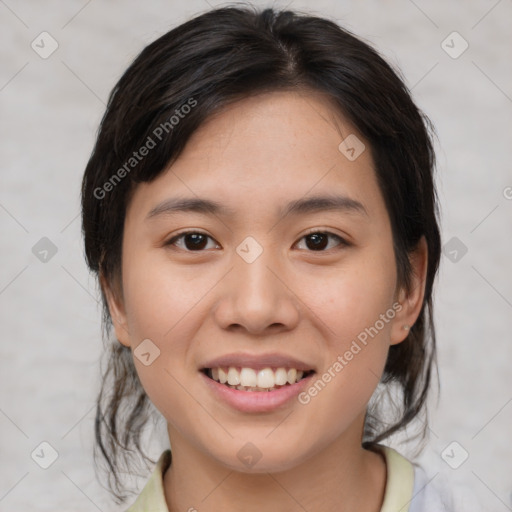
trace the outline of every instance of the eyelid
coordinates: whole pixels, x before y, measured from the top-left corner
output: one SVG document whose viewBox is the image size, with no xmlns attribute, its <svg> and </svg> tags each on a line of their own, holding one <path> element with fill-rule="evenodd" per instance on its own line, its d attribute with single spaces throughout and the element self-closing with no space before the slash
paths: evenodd
<svg viewBox="0 0 512 512">
<path fill-rule="evenodd" d="M 345 238 L 340 234 L 333 232 L 330 228 L 314 227 L 316 228 L 311 228 L 306 231 L 306 232 L 302 234 L 301 238 L 308 235 L 312 234 L 319 233 L 330 235 L 343 239 Z"/>
</svg>

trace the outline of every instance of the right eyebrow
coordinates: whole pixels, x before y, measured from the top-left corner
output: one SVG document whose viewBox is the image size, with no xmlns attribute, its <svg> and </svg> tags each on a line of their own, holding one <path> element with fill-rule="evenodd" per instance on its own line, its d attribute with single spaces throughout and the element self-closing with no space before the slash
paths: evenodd
<svg viewBox="0 0 512 512">
<path fill-rule="evenodd" d="M 181 212 L 193 212 L 214 215 L 232 216 L 237 212 L 225 205 L 213 200 L 200 198 L 170 198 L 163 201 L 157 205 L 150 211 L 146 217 L 147 220 L 158 216 L 171 214 Z"/>
</svg>

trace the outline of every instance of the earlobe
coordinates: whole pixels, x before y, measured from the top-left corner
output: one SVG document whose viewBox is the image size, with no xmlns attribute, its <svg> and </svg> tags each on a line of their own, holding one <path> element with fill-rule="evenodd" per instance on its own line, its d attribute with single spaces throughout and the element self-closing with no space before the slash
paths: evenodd
<svg viewBox="0 0 512 512">
<path fill-rule="evenodd" d="M 111 286 L 102 274 L 100 277 L 100 282 L 102 289 L 107 301 L 110 314 L 114 328 L 117 340 L 124 346 L 130 347 L 130 339 L 125 310 L 122 297 L 117 293 L 112 290 Z"/>
<path fill-rule="evenodd" d="M 411 277 L 409 289 L 401 288 L 399 292 L 398 298 L 401 308 L 395 317 L 391 334 L 391 345 L 397 344 L 405 340 L 409 334 L 410 330 L 416 321 L 422 309 L 425 291 L 427 270 L 428 266 L 428 248 L 424 235 L 420 240 L 415 250 L 408 256 L 411 264 Z"/>
</svg>

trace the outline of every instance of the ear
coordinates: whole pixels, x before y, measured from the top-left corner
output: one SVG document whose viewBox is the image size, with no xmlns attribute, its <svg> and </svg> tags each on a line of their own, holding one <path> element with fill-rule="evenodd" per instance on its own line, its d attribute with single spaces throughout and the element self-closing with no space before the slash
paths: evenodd
<svg viewBox="0 0 512 512">
<path fill-rule="evenodd" d="M 126 313 L 124 304 L 122 294 L 119 290 L 120 286 L 112 286 L 102 273 L 100 276 L 100 284 L 107 300 L 109 310 L 112 320 L 117 340 L 123 345 L 130 347 L 130 339 Z"/>
<path fill-rule="evenodd" d="M 397 313 L 394 319 L 391 334 L 391 345 L 397 344 L 405 340 L 418 317 L 422 308 L 425 290 L 427 269 L 428 265 L 428 249 L 425 237 L 422 236 L 415 249 L 409 256 L 412 269 L 411 281 L 409 290 L 402 288 L 398 291 L 398 295 L 397 299 L 401 306 L 400 310 L 397 309 Z"/>
</svg>

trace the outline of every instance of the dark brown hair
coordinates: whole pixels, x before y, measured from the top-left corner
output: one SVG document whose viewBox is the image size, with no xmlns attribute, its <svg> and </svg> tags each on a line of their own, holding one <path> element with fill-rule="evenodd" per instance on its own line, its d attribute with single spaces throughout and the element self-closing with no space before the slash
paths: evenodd
<svg viewBox="0 0 512 512">
<path fill-rule="evenodd" d="M 143 49 L 112 90 L 93 151 L 84 173 L 82 187 L 82 225 L 88 266 L 98 277 L 102 277 L 121 295 L 121 252 L 125 212 L 137 183 L 152 181 L 177 159 L 189 138 L 205 120 L 231 103 L 261 92 L 283 90 L 317 91 L 331 99 L 339 114 L 351 122 L 369 143 L 379 185 L 390 217 L 399 284 L 407 288 L 410 284 L 411 270 L 409 256 L 424 235 L 428 246 L 428 265 L 424 303 L 418 319 L 404 342 L 391 346 L 381 384 L 398 387 L 401 393 L 398 418 L 386 424 L 373 407 L 367 411 L 363 441 L 367 444 L 381 441 L 404 427 L 425 410 L 426 399 L 435 362 L 435 337 L 432 308 L 432 290 L 440 258 L 440 241 L 434 174 L 434 154 L 429 120 L 416 106 L 400 75 L 369 45 L 328 19 L 291 11 L 261 10 L 246 4 L 210 10 L 173 29 Z M 111 337 L 112 324 L 104 291 L 100 286 L 103 303 L 103 331 L 108 361 L 97 400 L 95 462 L 98 448 L 108 465 L 109 487 L 119 502 L 126 499 L 120 476 L 122 460 L 127 472 L 133 472 L 135 459 L 151 461 L 141 447 L 141 435 L 154 409 L 139 381 L 130 350 Z M 158 143 L 144 157 L 132 162 L 133 152 L 147 144 L 149 138 Z"/>
</svg>

